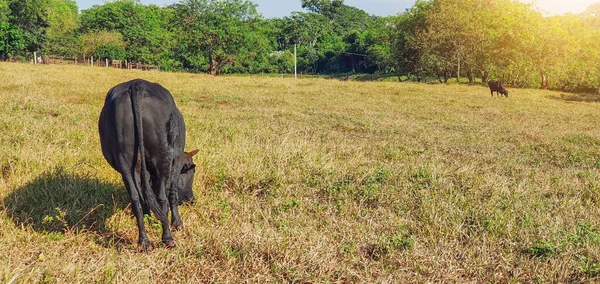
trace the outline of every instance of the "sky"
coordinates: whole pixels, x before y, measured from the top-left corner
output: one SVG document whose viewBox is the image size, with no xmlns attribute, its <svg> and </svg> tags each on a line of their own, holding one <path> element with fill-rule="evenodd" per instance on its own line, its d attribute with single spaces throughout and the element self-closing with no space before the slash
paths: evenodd
<svg viewBox="0 0 600 284">
<path fill-rule="evenodd" d="M 415 2 L 415 0 L 345 0 L 344 4 L 359 8 L 370 14 L 381 16 L 393 15 L 398 13 L 406 8 L 410 8 Z M 521 0 L 525 2 L 535 2 L 540 9 L 548 15 L 552 15 L 563 14 L 568 12 L 575 13 L 582 13 L 591 4 L 595 2 L 600 2 L 599 0 Z M 266 18 L 289 16 L 292 11 L 302 11 L 300 0 L 251 0 L 258 5 L 259 12 Z M 99 4 L 103 4 L 106 0 L 76 0 L 80 10 L 89 8 L 93 5 Z M 163 6 L 178 2 L 178 0 L 141 0 L 141 4 L 155 4 L 159 6 Z"/>
</svg>

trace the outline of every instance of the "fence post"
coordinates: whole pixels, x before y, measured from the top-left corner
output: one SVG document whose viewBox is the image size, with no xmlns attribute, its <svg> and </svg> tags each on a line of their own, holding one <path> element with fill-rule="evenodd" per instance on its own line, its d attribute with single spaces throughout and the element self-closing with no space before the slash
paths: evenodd
<svg viewBox="0 0 600 284">
<path fill-rule="evenodd" d="M 33 52 L 34 60 L 33 58 L 34 65 L 37 64 L 37 55 L 35 51 Z"/>
<path fill-rule="evenodd" d="M 89 65 L 93 67 L 93 56 L 91 56 L 90 61 L 90 62 L 91 65 Z"/>
<path fill-rule="evenodd" d="M 108 58 L 105 58 L 105 65 L 108 69 Z"/>
</svg>

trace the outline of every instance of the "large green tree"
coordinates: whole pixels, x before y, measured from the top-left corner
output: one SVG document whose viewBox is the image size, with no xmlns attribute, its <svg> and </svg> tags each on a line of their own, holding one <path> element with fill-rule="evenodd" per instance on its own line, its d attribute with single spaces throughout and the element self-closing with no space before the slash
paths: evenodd
<svg viewBox="0 0 600 284">
<path fill-rule="evenodd" d="M 369 46 L 373 43 L 373 40 L 382 38 L 370 33 L 375 30 L 374 26 L 378 24 L 378 17 L 372 16 L 360 9 L 345 4 L 343 0 L 301 0 L 302 6 L 310 12 L 306 15 L 317 15 L 323 19 L 317 22 L 313 21 L 320 31 L 318 39 L 312 46 L 306 46 L 307 50 L 313 62 L 313 72 L 322 71 L 330 73 L 335 73 L 352 71 L 357 72 L 371 72 L 375 70 L 376 66 L 372 61 L 368 61 Z M 297 19 L 291 18 L 297 22 L 302 22 Z M 379 51 L 384 51 L 380 47 Z M 305 28 L 306 31 L 311 28 Z"/>
<path fill-rule="evenodd" d="M 46 32 L 49 26 L 47 11 L 50 5 L 50 0 L 9 0 L 8 5 L 11 12 L 9 18 L 9 23 L 20 30 L 25 39 L 26 50 L 30 52 L 39 51 L 43 49 L 47 42 Z"/>
<path fill-rule="evenodd" d="M 420 81 L 423 75 L 432 74 L 439 75 L 442 68 L 437 63 L 438 61 L 433 54 L 429 45 L 425 38 L 428 28 L 427 18 L 433 9 L 432 2 L 418 0 L 413 8 L 402 14 L 397 17 L 390 27 L 391 31 L 392 54 L 397 63 L 398 70 L 410 76 L 415 73 L 418 82 Z"/>
<path fill-rule="evenodd" d="M 49 0 L 49 5 L 46 12 L 48 18 L 47 41 L 45 48 L 46 53 L 51 55 L 66 56 L 76 56 L 80 54 L 81 48 L 81 39 L 75 34 L 78 27 L 78 20 L 79 14 L 77 4 L 72 0 Z"/>
<path fill-rule="evenodd" d="M 173 38 L 165 24 L 165 19 L 168 15 L 169 11 L 154 5 L 145 6 L 136 1 L 126 0 L 120 0 L 111 2 L 82 11 L 81 18 L 80 33 L 84 33 L 103 31 L 117 32 L 121 34 L 126 45 L 125 49 L 129 59 L 148 64 L 157 64 L 166 69 L 172 69 L 168 67 L 172 64 L 168 58 L 174 45 Z"/>
<path fill-rule="evenodd" d="M 25 38 L 21 30 L 16 27 L 10 23 L 6 22 L 2 22 L 0 25 L 0 60 L 4 60 L 17 54 L 21 51 L 25 49 L 26 43 Z"/>
<path fill-rule="evenodd" d="M 186 68 L 198 71 L 204 71 L 214 75 L 235 70 L 240 71 L 256 72 L 265 68 L 268 61 L 269 47 L 269 42 L 260 26 L 262 19 L 256 8 L 256 4 L 245 0 L 185 0 L 172 7 L 177 11 L 174 24 L 178 29 L 179 53 Z"/>
</svg>

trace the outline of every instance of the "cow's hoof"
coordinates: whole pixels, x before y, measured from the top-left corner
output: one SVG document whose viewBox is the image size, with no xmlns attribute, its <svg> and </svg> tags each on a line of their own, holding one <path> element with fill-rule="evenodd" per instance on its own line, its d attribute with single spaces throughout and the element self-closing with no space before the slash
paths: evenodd
<svg viewBox="0 0 600 284">
<path fill-rule="evenodd" d="M 171 249 L 176 247 L 176 243 L 175 241 L 171 239 L 172 240 L 163 240 L 163 243 L 165 247 Z"/>
<path fill-rule="evenodd" d="M 177 231 L 179 231 L 183 230 L 183 222 L 181 220 L 177 221 L 173 220 L 171 224 L 171 228 L 172 228 Z"/>
<path fill-rule="evenodd" d="M 138 243 L 138 251 L 141 252 L 147 252 L 153 250 L 154 247 L 153 246 L 152 242 L 149 240 L 143 240 Z"/>
</svg>

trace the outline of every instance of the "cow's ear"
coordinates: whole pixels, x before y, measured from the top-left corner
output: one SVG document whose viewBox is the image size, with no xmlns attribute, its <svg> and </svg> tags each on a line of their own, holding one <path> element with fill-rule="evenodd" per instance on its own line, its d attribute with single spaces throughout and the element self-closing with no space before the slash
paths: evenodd
<svg viewBox="0 0 600 284">
<path fill-rule="evenodd" d="M 190 152 L 186 152 L 186 154 L 189 158 L 193 158 L 193 156 L 194 156 L 200 151 L 197 149 L 195 150 L 194 150 Z"/>
</svg>

